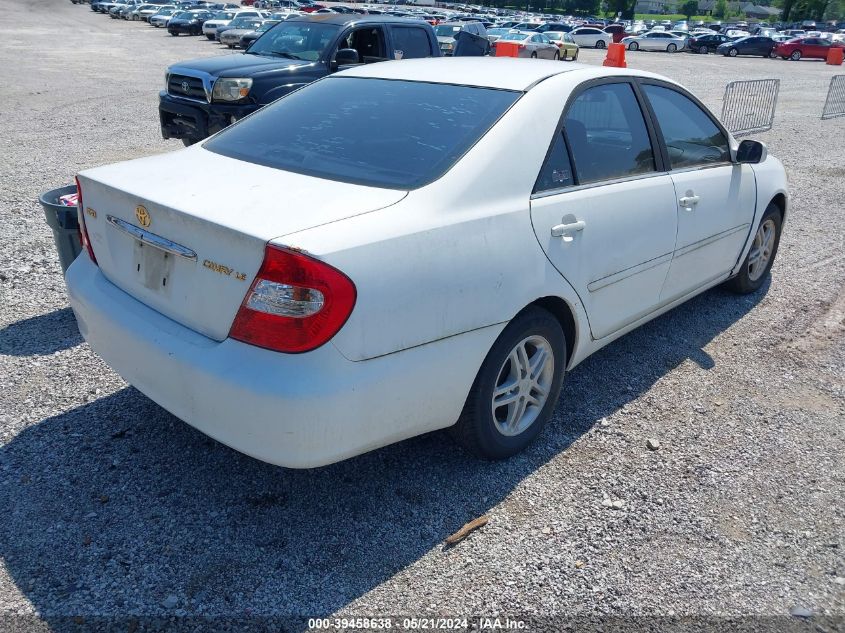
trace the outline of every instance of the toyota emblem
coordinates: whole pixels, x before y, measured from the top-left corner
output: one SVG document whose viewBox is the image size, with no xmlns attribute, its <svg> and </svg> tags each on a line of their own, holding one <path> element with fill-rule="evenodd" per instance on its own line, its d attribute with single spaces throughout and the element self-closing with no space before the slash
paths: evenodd
<svg viewBox="0 0 845 633">
<path fill-rule="evenodd" d="M 188 81 L 184 81 L 181 83 L 181 87 L 183 91 L 187 93 L 189 89 L 189 85 Z"/>
</svg>

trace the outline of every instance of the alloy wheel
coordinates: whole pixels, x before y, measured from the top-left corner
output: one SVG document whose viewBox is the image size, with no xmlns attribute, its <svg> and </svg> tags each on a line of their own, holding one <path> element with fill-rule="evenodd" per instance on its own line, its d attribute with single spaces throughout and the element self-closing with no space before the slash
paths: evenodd
<svg viewBox="0 0 845 633">
<path fill-rule="evenodd" d="M 516 436 L 523 432 L 534 423 L 547 402 L 551 390 L 555 368 L 554 355 L 550 343 L 543 336 L 533 335 L 520 341 L 512 350 L 503 363 L 498 373 L 491 403 L 493 417 L 496 428 L 504 436 Z"/>
<path fill-rule="evenodd" d="M 775 242 L 776 228 L 774 221 L 770 218 L 760 225 L 754 239 L 748 261 L 748 276 L 751 281 L 756 281 L 764 274 L 771 258 Z"/>
</svg>

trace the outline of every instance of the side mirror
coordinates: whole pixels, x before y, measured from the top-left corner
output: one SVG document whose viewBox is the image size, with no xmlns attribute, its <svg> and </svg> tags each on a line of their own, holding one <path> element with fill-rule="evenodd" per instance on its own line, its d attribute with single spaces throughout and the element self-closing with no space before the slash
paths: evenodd
<svg viewBox="0 0 845 633">
<path fill-rule="evenodd" d="M 757 164 L 765 161 L 767 154 L 767 149 L 766 145 L 758 141 L 750 140 L 743 140 L 739 145 L 736 154 L 736 160 L 738 163 L 753 164 Z"/>
<path fill-rule="evenodd" d="M 346 49 L 339 49 L 336 54 L 334 59 L 333 66 L 336 70 L 340 66 L 356 64 L 360 63 L 359 56 L 357 50 L 348 48 Z"/>
</svg>

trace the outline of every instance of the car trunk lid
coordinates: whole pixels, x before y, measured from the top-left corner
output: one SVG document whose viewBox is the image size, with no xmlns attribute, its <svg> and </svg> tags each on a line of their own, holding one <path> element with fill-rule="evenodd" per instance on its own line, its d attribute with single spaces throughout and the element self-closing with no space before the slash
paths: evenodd
<svg viewBox="0 0 845 633">
<path fill-rule="evenodd" d="M 389 206 L 401 200 L 407 192 L 330 181 L 261 166 L 214 154 L 198 146 L 183 151 L 89 170 L 79 174 L 87 227 L 97 261 L 105 277 L 128 294 L 170 318 L 213 339 L 223 340 L 263 259 L 266 242 L 275 238 Z"/>
</svg>

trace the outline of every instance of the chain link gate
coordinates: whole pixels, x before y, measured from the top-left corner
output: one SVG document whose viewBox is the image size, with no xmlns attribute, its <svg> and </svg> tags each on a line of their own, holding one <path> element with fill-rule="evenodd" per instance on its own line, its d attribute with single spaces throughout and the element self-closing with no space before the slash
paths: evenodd
<svg viewBox="0 0 845 633">
<path fill-rule="evenodd" d="M 766 131 L 772 128 L 779 90 L 780 79 L 760 79 L 756 80 L 733 81 L 726 86 L 721 119 L 726 128 L 736 137 L 758 132 Z"/>
<path fill-rule="evenodd" d="M 845 116 L 845 75 L 836 75 L 831 78 L 830 85 L 826 101 L 821 118 L 823 120 L 841 116 Z"/>
</svg>

